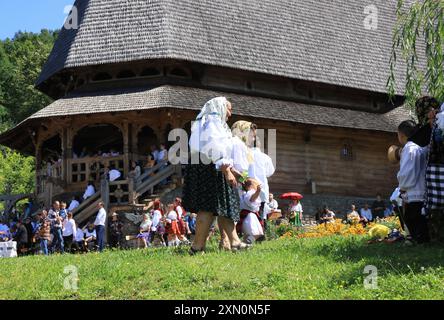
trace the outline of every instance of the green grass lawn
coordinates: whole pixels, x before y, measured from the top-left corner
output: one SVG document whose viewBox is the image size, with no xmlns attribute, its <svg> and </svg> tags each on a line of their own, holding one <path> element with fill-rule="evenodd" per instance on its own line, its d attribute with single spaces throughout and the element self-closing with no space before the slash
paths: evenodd
<svg viewBox="0 0 444 320">
<path fill-rule="evenodd" d="M 405 247 L 394 244 L 367 244 L 365 237 L 330 237 L 320 239 L 281 239 L 258 244 L 251 251 L 239 253 L 219 252 L 214 241 L 205 255 L 191 257 L 187 255 L 185 248 L 167 249 L 163 248 L 127 251 L 109 251 L 102 254 L 43 256 L 33 256 L 15 259 L 0 259 L 0 299 L 299 299 L 444 299 L 444 247 Z M 78 291 L 64 290 L 64 268 L 71 265 L 78 268 Z M 378 289 L 364 289 L 365 265 L 375 265 L 378 269 Z"/>
</svg>

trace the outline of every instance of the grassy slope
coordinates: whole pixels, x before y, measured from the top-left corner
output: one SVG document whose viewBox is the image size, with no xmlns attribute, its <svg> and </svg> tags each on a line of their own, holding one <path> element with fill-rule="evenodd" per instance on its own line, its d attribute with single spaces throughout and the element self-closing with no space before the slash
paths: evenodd
<svg viewBox="0 0 444 320">
<path fill-rule="evenodd" d="M 213 242 L 207 255 L 191 257 L 187 255 L 185 249 L 156 249 L 108 252 L 103 254 L 72 255 L 44 257 L 40 256 L 0 260 L 0 299 L 7 299 L 444 299 L 444 248 L 432 247 L 418 247 L 408 248 L 395 245 L 378 244 L 367 245 L 364 238 L 347 238 L 331 237 L 320 239 L 285 239 L 267 242 L 256 246 L 252 251 L 235 254 L 217 251 Z M 64 268 L 68 265 L 76 265 L 79 271 L 79 290 L 75 292 L 63 289 Z M 377 266 L 379 275 L 378 281 L 379 289 L 365 290 L 363 284 L 363 268 L 369 264 Z"/>
</svg>

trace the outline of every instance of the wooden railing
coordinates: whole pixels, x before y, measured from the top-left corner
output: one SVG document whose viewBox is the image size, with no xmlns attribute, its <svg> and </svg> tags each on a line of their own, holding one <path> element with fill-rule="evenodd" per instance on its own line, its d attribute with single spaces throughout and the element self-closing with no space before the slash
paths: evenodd
<svg viewBox="0 0 444 320">
<path fill-rule="evenodd" d="M 95 214 L 98 210 L 98 206 L 99 202 L 103 202 L 105 205 L 105 207 L 108 207 L 107 199 L 103 198 L 107 196 L 109 187 L 109 182 L 105 179 L 101 179 L 101 185 L 100 190 L 82 202 L 73 212 L 73 216 L 77 223 L 81 224 Z"/>
<path fill-rule="evenodd" d="M 122 173 L 125 173 L 124 162 L 124 156 L 122 155 L 112 157 L 90 157 L 74 159 L 69 159 L 67 162 L 67 174 L 68 184 L 79 183 L 84 183 L 90 180 L 99 181 L 104 173 L 105 167 L 113 167 L 118 170 Z"/>
<path fill-rule="evenodd" d="M 109 203 L 112 205 L 133 204 L 135 200 L 134 195 L 134 180 L 130 178 L 131 179 L 111 182 L 109 184 Z"/>
<path fill-rule="evenodd" d="M 171 165 L 166 166 L 167 162 L 166 161 L 160 163 L 153 167 L 147 170 L 137 179 L 137 183 L 131 178 L 124 180 L 110 182 L 102 177 L 101 182 L 100 190 L 80 204 L 80 206 L 73 211 L 74 218 L 79 225 L 93 216 L 98 210 L 97 206 L 99 202 L 103 202 L 106 208 L 117 205 L 134 204 L 137 199 L 145 193 L 151 190 L 162 182 L 178 172 L 179 167 Z"/>
<path fill-rule="evenodd" d="M 163 167 L 161 162 L 159 165 L 160 168 L 158 172 L 153 175 L 152 174 L 157 168 L 155 166 L 146 172 L 144 174 L 141 178 L 139 183 L 135 189 L 134 198 L 136 199 L 148 191 L 152 191 L 154 187 L 158 185 L 163 181 L 170 177 L 176 173 L 176 167 L 172 165 L 164 166 Z"/>
</svg>

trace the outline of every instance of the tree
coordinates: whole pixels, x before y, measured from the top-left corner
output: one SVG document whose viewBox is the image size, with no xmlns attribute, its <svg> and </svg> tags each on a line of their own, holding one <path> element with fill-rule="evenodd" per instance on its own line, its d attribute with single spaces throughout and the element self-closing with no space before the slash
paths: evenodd
<svg viewBox="0 0 444 320">
<path fill-rule="evenodd" d="M 34 166 L 34 157 L 25 157 L 18 153 L 6 148 L 0 149 L 0 194 L 12 194 L 33 193 L 35 185 Z"/>
<path fill-rule="evenodd" d="M 387 83 L 389 94 L 394 97 L 396 84 L 395 73 L 396 66 L 399 59 L 398 54 L 400 52 L 402 60 L 406 63 L 406 85 L 405 90 L 406 102 L 412 108 L 416 99 L 421 96 L 424 91 L 438 99 L 438 101 L 444 101 L 444 0 L 417 0 L 409 5 L 405 0 L 398 0 L 397 13 L 397 20 L 394 31 L 392 53 L 390 61 L 390 76 Z"/>
<path fill-rule="evenodd" d="M 43 30 L 39 34 L 18 32 L 12 40 L 8 39 L 0 42 L 0 116 L 3 126 L 5 122 L 9 123 L 16 124 L 47 105 L 51 102 L 50 98 L 34 88 L 34 85 L 49 54 L 59 32 Z"/>
<path fill-rule="evenodd" d="M 34 88 L 35 83 L 48 56 L 57 36 L 58 32 L 43 30 L 39 34 L 18 32 L 12 40 L 0 41 L 0 133 L 5 131 L 35 112 L 49 104 L 51 99 Z M 34 189 L 34 158 L 24 156 L 5 147 L 0 146 L 0 194 L 9 194 L 32 193 Z"/>
</svg>

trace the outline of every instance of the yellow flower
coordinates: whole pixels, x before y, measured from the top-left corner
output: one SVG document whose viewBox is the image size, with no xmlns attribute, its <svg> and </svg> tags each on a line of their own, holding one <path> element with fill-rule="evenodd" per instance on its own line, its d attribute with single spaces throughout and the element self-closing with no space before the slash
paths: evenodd
<svg viewBox="0 0 444 320">
<path fill-rule="evenodd" d="M 390 229 L 387 227 L 383 225 L 379 224 L 377 224 L 369 230 L 369 235 L 373 238 L 383 239 L 387 237 L 390 232 Z"/>
</svg>

